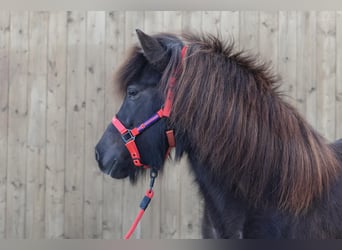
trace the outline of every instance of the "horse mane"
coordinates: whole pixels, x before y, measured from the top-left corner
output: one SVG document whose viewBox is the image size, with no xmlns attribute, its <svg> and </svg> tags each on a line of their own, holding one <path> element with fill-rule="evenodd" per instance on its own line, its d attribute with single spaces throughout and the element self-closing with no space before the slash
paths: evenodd
<svg viewBox="0 0 342 250">
<path fill-rule="evenodd" d="M 307 210 L 314 201 L 328 195 L 331 186 L 340 173 L 338 161 L 333 151 L 323 138 L 307 123 L 293 107 L 281 98 L 282 94 L 278 90 L 278 77 L 273 75 L 269 66 L 261 61 L 257 56 L 234 51 L 234 41 L 224 42 L 219 38 L 209 35 L 182 35 L 181 40 L 177 37 L 169 34 L 158 34 L 153 36 L 171 51 L 171 59 L 161 79 L 160 88 L 164 90 L 170 75 L 176 72 L 181 72 L 177 80 L 174 103 L 170 119 L 178 134 L 186 134 L 201 161 L 206 163 L 213 175 L 226 178 L 227 185 L 239 187 L 239 193 L 254 205 L 269 203 L 280 208 L 298 214 Z M 123 94 L 128 84 L 146 67 L 147 62 L 138 46 L 134 46 L 129 55 L 116 74 L 117 82 Z M 189 46 L 181 71 L 177 71 L 180 61 L 180 53 L 183 41 Z"/>
<path fill-rule="evenodd" d="M 183 63 L 183 69 L 176 86 L 173 110 L 171 116 L 171 121 L 180 133 L 186 133 L 200 160 L 211 167 L 210 171 L 218 176 L 224 176 L 229 184 L 238 186 L 241 194 L 253 204 L 263 204 L 267 201 L 280 208 L 293 212 L 297 214 L 307 210 L 314 200 L 319 199 L 328 194 L 330 187 L 339 173 L 337 158 L 333 151 L 326 142 L 299 114 L 292 106 L 281 99 L 281 93 L 277 90 L 278 84 L 278 78 L 272 74 L 269 66 L 261 62 L 258 57 L 240 52 L 234 52 L 234 41 L 224 42 L 212 35 L 183 35 L 184 40 L 188 45 L 187 55 Z"/>
</svg>

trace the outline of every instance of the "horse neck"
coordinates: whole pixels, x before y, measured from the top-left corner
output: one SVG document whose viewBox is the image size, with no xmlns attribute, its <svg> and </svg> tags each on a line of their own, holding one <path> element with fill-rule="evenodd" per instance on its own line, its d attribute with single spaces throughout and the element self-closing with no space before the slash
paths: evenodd
<svg viewBox="0 0 342 250">
<path fill-rule="evenodd" d="M 258 104 L 260 109 L 256 108 L 248 113 L 242 112 L 237 120 L 244 124 L 243 129 L 239 126 L 232 125 L 225 135 L 229 138 L 224 145 L 217 144 L 218 148 L 224 146 L 226 155 L 217 155 L 217 161 L 212 157 L 202 158 L 200 155 L 203 150 L 207 153 L 206 145 L 200 144 L 198 139 L 192 138 L 192 132 L 182 127 L 176 128 L 180 131 L 185 131 L 182 138 L 183 150 L 190 154 L 190 157 L 202 163 L 197 166 L 205 166 L 205 172 L 210 173 L 218 182 L 227 183 L 224 188 L 229 189 L 238 186 L 240 194 L 253 204 L 259 204 L 269 205 L 267 201 L 278 207 L 297 213 L 308 208 L 312 201 L 328 191 L 331 183 L 337 175 L 339 166 L 333 152 L 318 133 L 305 121 L 293 107 L 283 101 L 276 95 L 271 95 L 269 101 L 273 105 Z M 209 148 L 215 155 L 216 148 Z M 197 177 L 202 173 L 197 170 Z M 299 194 L 294 197 L 294 193 Z"/>
</svg>

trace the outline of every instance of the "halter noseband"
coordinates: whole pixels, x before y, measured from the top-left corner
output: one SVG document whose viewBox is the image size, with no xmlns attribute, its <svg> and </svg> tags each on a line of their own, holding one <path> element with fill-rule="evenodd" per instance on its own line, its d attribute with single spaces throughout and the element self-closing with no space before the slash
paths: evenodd
<svg viewBox="0 0 342 250">
<path fill-rule="evenodd" d="M 174 94 L 174 88 L 176 81 L 176 77 L 175 72 L 168 81 L 167 86 L 168 89 L 164 105 L 157 112 L 144 122 L 138 126 L 132 129 L 127 129 L 117 117 L 113 117 L 112 122 L 114 126 L 120 133 L 125 145 L 129 152 L 135 166 L 137 167 L 150 168 L 141 162 L 141 157 L 137 146 L 135 141 L 136 137 L 142 133 L 147 129 L 157 122 L 163 118 L 169 118 L 173 104 Z M 174 130 L 167 130 L 166 135 L 168 142 L 168 149 L 166 153 L 166 157 L 168 156 L 171 150 L 175 145 Z M 187 50 L 187 46 L 183 46 L 181 53 L 182 62 L 185 56 Z"/>
</svg>

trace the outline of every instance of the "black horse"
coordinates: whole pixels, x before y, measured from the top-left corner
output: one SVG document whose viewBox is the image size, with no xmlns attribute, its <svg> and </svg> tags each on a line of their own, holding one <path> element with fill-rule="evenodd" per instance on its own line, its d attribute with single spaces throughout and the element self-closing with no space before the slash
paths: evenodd
<svg viewBox="0 0 342 250">
<path fill-rule="evenodd" d="M 123 127 L 133 129 L 148 119 L 165 104 L 171 78 L 175 79 L 173 103 L 170 117 L 161 115 L 146 129 L 134 139 L 140 155 L 139 161 L 132 162 L 135 153 L 129 153 L 122 139 L 126 142 L 133 140 L 135 136 L 123 129 L 120 134 L 117 127 L 110 124 L 96 147 L 96 156 L 100 169 L 114 178 L 123 178 L 128 177 L 134 182 L 140 173 L 145 172 L 142 166 L 147 165 L 153 169 L 160 170 L 164 163 L 167 150 L 169 145 L 165 131 L 171 128 L 175 131 L 176 147 L 176 160 L 186 153 L 205 202 L 202 231 L 204 238 L 312 238 L 321 239 L 342 237 L 342 139 L 330 145 L 304 120 L 294 108 L 283 100 L 277 88 L 277 79 L 259 59 L 243 52 L 234 52 L 233 42 L 225 43 L 210 35 L 184 35 L 180 37 L 169 34 L 149 36 L 137 30 L 140 45 L 133 48 L 127 60 L 117 74 L 117 79 L 125 98 L 116 118 Z"/>
</svg>

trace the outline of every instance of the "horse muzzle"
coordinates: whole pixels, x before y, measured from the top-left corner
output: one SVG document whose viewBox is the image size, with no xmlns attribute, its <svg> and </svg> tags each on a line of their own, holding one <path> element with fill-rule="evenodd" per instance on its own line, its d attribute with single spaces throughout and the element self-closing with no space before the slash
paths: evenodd
<svg viewBox="0 0 342 250">
<path fill-rule="evenodd" d="M 95 151 L 95 158 L 101 171 L 105 174 L 111 176 L 111 177 L 116 179 L 120 179 L 128 177 L 129 173 L 126 164 L 123 164 L 119 162 L 117 157 L 114 156 L 116 155 L 105 153 L 107 152 L 101 153 L 96 146 Z"/>
</svg>

